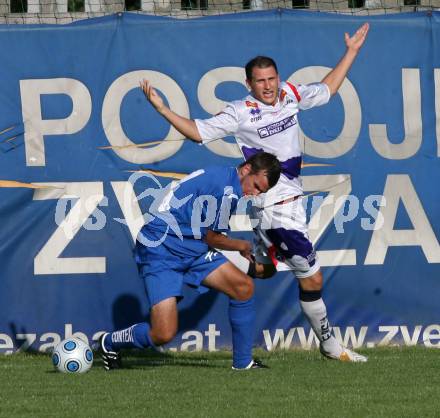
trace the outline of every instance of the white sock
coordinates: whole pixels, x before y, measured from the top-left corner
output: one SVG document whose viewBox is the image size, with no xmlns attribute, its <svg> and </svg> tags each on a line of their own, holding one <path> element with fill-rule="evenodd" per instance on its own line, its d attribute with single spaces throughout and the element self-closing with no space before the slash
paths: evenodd
<svg viewBox="0 0 440 418">
<path fill-rule="evenodd" d="M 300 304 L 304 314 L 308 320 L 311 326 L 319 340 L 321 349 L 327 354 L 330 354 L 334 356 L 339 357 L 343 350 L 343 348 L 331 333 L 329 321 L 328 322 L 326 307 L 322 298 L 317 300 L 308 302 L 300 300 Z"/>
</svg>

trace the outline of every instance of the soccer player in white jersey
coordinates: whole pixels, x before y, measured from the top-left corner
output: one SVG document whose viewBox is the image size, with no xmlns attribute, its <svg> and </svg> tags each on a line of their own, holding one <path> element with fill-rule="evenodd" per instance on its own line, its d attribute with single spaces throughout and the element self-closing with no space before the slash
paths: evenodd
<svg viewBox="0 0 440 418">
<path fill-rule="evenodd" d="M 281 82 L 275 62 L 269 57 L 256 57 L 246 65 L 246 82 L 251 94 L 241 100 L 233 101 L 219 114 L 206 120 L 193 120 L 182 117 L 170 110 L 147 80 L 141 81 L 141 86 L 147 98 L 157 111 L 185 136 L 194 141 L 203 143 L 217 138 L 234 135 L 246 159 L 258 152 L 263 150 L 277 156 L 282 166 L 282 174 L 278 183 L 267 195 L 263 203 L 265 209 L 260 212 L 260 223 L 257 233 L 267 248 L 276 250 L 295 275 L 299 282 L 301 307 L 319 340 L 321 353 L 327 357 L 350 362 L 366 362 L 367 358 L 341 346 L 331 333 L 325 304 L 321 296 L 323 278 L 313 246 L 308 237 L 305 215 L 301 202 L 303 191 L 300 177 L 301 159 L 297 114 L 300 110 L 304 110 L 327 103 L 332 95 L 336 94 L 365 40 L 369 29 L 368 22 L 359 28 L 352 37 L 345 33 L 346 52 L 335 68 L 328 73 L 321 82 L 305 85 L 297 85 Z"/>
</svg>

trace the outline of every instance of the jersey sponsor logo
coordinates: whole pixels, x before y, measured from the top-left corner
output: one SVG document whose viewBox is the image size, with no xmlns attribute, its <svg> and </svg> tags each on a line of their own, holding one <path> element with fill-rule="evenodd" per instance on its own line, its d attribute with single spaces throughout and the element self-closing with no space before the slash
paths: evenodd
<svg viewBox="0 0 440 418">
<path fill-rule="evenodd" d="M 287 92 L 285 90 L 281 90 L 279 98 L 279 101 L 282 102 L 283 102 L 286 98 L 285 105 L 287 105 L 293 103 L 293 100 L 290 98 L 287 95 Z"/>
<path fill-rule="evenodd" d="M 245 101 L 246 108 L 247 107 L 249 107 L 258 109 L 258 103 L 249 101 Z"/>
<path fill-rule="evenodd" d="M 281 102 L 283 101 L 286 95 L 287 94 L 285 90 L 281 90 L 280 97 L 281 98 L 279 98 Z"/>
<path fill-rule="evenodd" d="M 261 111 L 259 107 L 258 108 L 258 103 L 249 101 L 245 101 L 245 103 L 246 107 L 251 108 L 250 111 L 250 115 L 255 116 L 253 117 L 252 117 L 250 121 L 253 122 L 260 120 L 261 120 L 261 114 L 260 116 Z"/>
<path fill-rule="evenodd" d="M 245 103 L 246 107 L 251 108 L 249 114 L 254 117 L 251 117 L 250 122 L 255 122 L 262 119 L 262 116 L 260 115 L 261 111 L 259 107 L 258 108 L 258 103 L 249 101 L 245 101 Z"/>
<path fill-rule="evenodd" d="M 258 129 L 257 131 L 261 139 L 262 138 L 266 138 L 273 135 L 283 131 L 293 126 L 297 123 L 295 117 L 292 115 L 282 120 L 266 126 Z"/>
</svg>

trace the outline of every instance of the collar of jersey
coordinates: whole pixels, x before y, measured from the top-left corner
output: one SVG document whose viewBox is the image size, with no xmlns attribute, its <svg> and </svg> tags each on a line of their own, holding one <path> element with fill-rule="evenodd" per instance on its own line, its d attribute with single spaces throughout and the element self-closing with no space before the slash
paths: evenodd
<svg viewBox="0 0 440 418">
<path fill-rule="evenodd" d="M 277 98 L 278 99 L 276 104 L 274 105 L 268 105 L 262 102 L 251 94 L 250 95 L 251 98 L 258 103 L 258 105 L 262 107 L 263 108 L 269 109 L 273 111 L 275 111 L 279 110 L 281 101 L 280 100 L 280 95 L 282 90 L 280 87 L 279 92 Z"/>
</svg>

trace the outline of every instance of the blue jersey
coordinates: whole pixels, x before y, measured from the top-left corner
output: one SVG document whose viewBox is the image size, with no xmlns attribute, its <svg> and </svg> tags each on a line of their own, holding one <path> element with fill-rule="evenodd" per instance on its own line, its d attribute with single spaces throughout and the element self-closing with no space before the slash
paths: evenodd
<svg viewBox="0 0 440 418">
<path fill-rule="evenodd" d="M 195 171 L 174 185 L 163 199 L 154 208 L 150 208 L 150 212 L 155 218 L 144 225 L 138 237 L 138 241 L 147 246 L 153 242 L 159 245 L 166 240 L 173 243 L 173 249 L 178 253 L 186 255 L 194 255 L 201 254 L 207 251 L 208 247 L 204 240 L 208 229 L 219 232 L 228 231 L 230 217 L 236 210 L 239 199 L 243 194 L 236 167 L 211 167 Z M 146 236 L 147 240 L 142 241 Z"/>
</svg>

